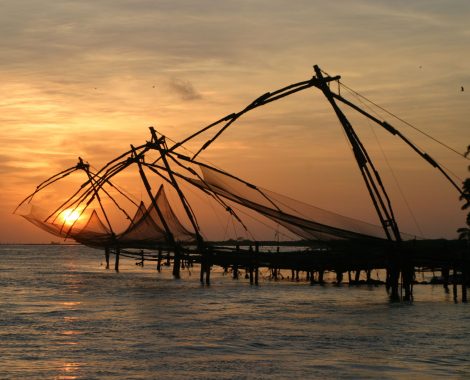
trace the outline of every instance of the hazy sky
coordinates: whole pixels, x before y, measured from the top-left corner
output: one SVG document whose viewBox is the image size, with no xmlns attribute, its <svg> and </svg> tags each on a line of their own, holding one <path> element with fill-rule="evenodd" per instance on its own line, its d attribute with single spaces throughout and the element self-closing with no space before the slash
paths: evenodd
<svg viewBox="0 0 470 380">
<path fill-rule="evenodd" d="M 1 175 L 0 222 L 0 242 L 46 242 L 52 239 L 12 213 L 15 206 L 45 178 L 75 163 L 79 155 L 98 167 L 128 148 L 130 143 L 141 144 L 148 138 L 148 126 L 155 125 L 158 130 L 176 140 L 227 114 L 240 109 L 262 93 L 309 78 L 313 75 L 312 65 L 317 64 L 330 74 L 340 74 L 344 83 L 463 153 L 470 142 L 470 4 L 467 0 L 347 1 L 285 0 L 254 1 L 62 0 L 2 0 L 0 16 L 0 171 Z M 260 185 L 327 209 L 370 221 L 374 218 L 350 150 L 330 109 L 316 89 L 252 114 L 232 128 L 202 156 L 238 175 Z M 417 233 L 404 204 L 409 203 L 425 237 L 454 237 L 456 228 L 464 224 L 464 215 L 459 209 L 458 195 L 433 169 L 424 164 L 402 144 L 366 123 L 359 130 L 371 143 L 379 164 L 393 167 L 393 174 L 383 174 L 391 189 L 403 229 Z M 466 176 L 468 162 L 451 153 L 405 126 L 401 130 L 436 159 L 462 178 Z M 394 179 L 399 181 L 406 203 L 401 196 Z"/>
</svg>

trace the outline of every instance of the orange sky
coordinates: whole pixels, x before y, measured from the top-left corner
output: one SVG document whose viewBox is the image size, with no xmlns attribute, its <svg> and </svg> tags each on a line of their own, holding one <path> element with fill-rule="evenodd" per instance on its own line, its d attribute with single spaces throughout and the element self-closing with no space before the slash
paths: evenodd
<svg viewBox="0 0 470 380">
<path fill-rule="evenodd" d="M 1 152 L 0 243 L 25 242 L 49 242 L 52 238 L 12 213 L 15 206 L 45 178 L 75 163 L 79 155 L 98 167 L 127 149 L 130 143 L 139 145 L 149 138 L 148 125 L 154 125 L 161 132 L 176 140 L 229 113 L 239 110 L 262 93 L 311 77 L 315 63 L 331 74 L 340 74 L 344 83 L 463 153 L 470 142 L 470 49 L 470 3 L 466 1 L 334 1 L 239 1 L 235 2 L 191 1 L 27 1 L 3 3 L 0 18 L 1 41 L 0 58 L 0 130 Z M 342 214 L 376 223 L 364 186 L 338 122 L 320 92 L 314 89 L 265 107 L 249 115 L 231 128 L 202 157 L 239 176 L 264 187 Z M 421 230 L 426 237 L 456 237 L 455 230 L 465 223 L 457 193 L 429 166 L 395 138 L 358 119 L 357 129 L 383 173 L 385 184 L 390 190 L 398 221 L 403 230 L 416 234 Z M 390 121 L 433 157 L 461 178 L 467 176 L 468 162 L 405 126 Z M 419 226 L 415 224 L 398 189 L 395 176 Z"/>
</svg>

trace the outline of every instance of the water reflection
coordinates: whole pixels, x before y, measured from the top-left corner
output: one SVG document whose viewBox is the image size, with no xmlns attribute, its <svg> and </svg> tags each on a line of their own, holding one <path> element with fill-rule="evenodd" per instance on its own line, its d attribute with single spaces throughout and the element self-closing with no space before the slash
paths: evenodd
<svg viewBox="0 0 470 380">
<path fill-rule="evenodd" d="M 77 379 L 79 375 L 80 365 L 78 362 L 62 362 L 60 368 L 60 373 L 59 375 L 55 377 L 55 379 L 59 380 L 70 380 Z"/>
</svg>

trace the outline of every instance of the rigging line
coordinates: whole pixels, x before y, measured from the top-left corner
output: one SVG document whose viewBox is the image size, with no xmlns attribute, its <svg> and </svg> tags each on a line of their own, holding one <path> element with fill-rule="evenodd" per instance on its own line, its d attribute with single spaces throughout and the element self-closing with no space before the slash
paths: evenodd
<svg viewBox="0 0 470 380">
<path fill-rule="evenodd" d="M 134 162 L 129 158 L 116 164 L 111 168 L 109 168 L 103 176 L 99 176 L 96 172 L 93 178 L 98 177 L 99 181 L 94 180 L 100 188 L 103 188 L 104 184 L 107 183 L 113 187 L 122 195 L 133 204 L 138 207 L 138 204 L 129 197 L 127 196 L 111 183 L 110 179 L 131 165 Z"/>
<path fill-rule="evenodd" d="M 179 245 L 176 241 L 172 232 L 167 223 L 161 210 L 157 203 L 157 201 L 152 192 L 151 186 L 143 169 L 141 158 L 143 159 L 142 155 L 137 156 L 135 149 L 131 144 L 131 149 L 133 153 L 134 162 L 136 162 L 138 166 L 140 175 L 143 183 L 146 189 L 148 196 L 150 199 L 154 208 L 158 215 L 166 232 L 167 238 L 171 246 L 173 246 L 175 250 L 175 255 L 180 253 Z"/>
<path fill-rule="evenodd" d="M 165 177 L 156 169 L 159 166 L 150 164 L 144 163 L 141 164 L 147 167 L 153 172 L 163 178 L 167 180 L 167 181 L 171 186 L 173 188 L 175 187 L 173 182 Z M 186 201 L 186 205 L 192 216 L 195 219 L 194 222 L 193 228 L 196 229 L 197 227 L 197 232 L 201 231 L 200 230 L 194 211 L 189 203 L 185 200 Z M 168 169 L 164 168 L 159 169 L 164 170 L 168 173 Z M 193 224 L 192 221 L 190 220 L 190 223 Z M 174 171 L 173 174 L 177 174 Z M 189 217 L 187 218 L 190 219 Z"/>
<path fill-rule="evenodd" d="M 94 193 L 91 198 L 88 201 L 83 209 L 83 210 L 80 211 L 79 217 L 75 219 L 68 229 L 66 233 L 66 238 L 70 237 L 70 234 L 77 221 L 78 221 L 85 211 L 89 206 L 94 199 L 95 195 Z M 71 211 L 73 212 L 77 211 L 78 205 Z M 64 222 L 60 230 L 61 233 L 65 224 L 65 219 Z"/>
<path fill-rule="evenodd" d="M 459 152 L 455 149 L 435 138 L 429 134 L 416 127 L 402 118 L 382 107 L 376 103 L 347 86 L 342 82 L 339 83 L 343 86 L 350 91 L 356 94 L 357 96 L 362 98 L 372 104 L 386 113 L 391 116 L 417 131 L 430 139 L 451 151 L 467 160 L 470 160 L 470 157 L 465 156 L 465 154 Z"/>
<path fill-rule="evenodd" d="M 74 167 L 65 170 L 55 175 L 44 181 L 39 185 L 37 186 L 35 191 L 29 195 L 24 199 L 21 202 L 15 209 L 13 212 L 13 215 L 26 201 L 31 202 L 32 198 L 40 191 L 44 189 L 44 188 L 69 175 L 78 169 Z M 59 177 L 57 176 L 61 175 L 60 177 L 53 180 L 54 177 Z M 46 185 L 46 182 L 50 182 L 48 183 Z M 42 187 L 40 186 L 43 185 Z"/>
<path fill-rule="evenodd" d="M 274 231 L 275 231 L 275 228 L 258 218 L 257 218 L 253 215 L 244 211 L 237 205 L 234 205 L 236 206 L 232 206 L 239 212 L 261 224 L 270 229 Z M 280 231 L 278 233 L 289 239 L 293 239 L 292 235 L 288 235 Z M 248 229 L 248 233 L 252 236 L 253 240 L 257 240 Z M 298 236 L 300 237 L 302 236 L 294 233 L 295 232 L 290 231 L 289 230 L 290 233 Z M 271 221 L 273 220 L 269 218 L 263 215 L 263 216 Z"/>
<path fill-rule="evenodd" d="M 85 202 L 92 192 L 93 192 L 91 188 L 86 188 L 87 185 L 91 183 L 89 179 L 84 182 L 74 194 L 67 199 L 57 208 L 44 220 L 45 222 L 50 219 L 53 215 L 57 214 L 52 221 L 52 224 L 56 220 L 60 213 L 59 211 L 64 207 L 69 208 L 74 207 L 75 210 L 81 203 Z M 131 161 L 127 160 L 123 162 L 120 162 L 121 168 L 119 168 L 117 163 L 113 168 L 114 172 L 115 173 L 109 174 L 108 173 L 106 178 L 110 178 L 115 175 L 129 165 Z M 79 195 L 83 190 L 84 192 L 79 197 Z M 101 182 L 105 180 L 102 179 Z"/>
<path fill-rule="evenodd" d="M 212 210 L 213 214 L 217 219 L 219 223 L 219 225 L 223 225 L 223 219 L 222 219 L 212 203 L 213 202 L 206 202 L 205 198 L 198 192 L 196 191 L 191 191 L 195 186 L 193 183 L 189 182 L 189 186 L 184 183 L 183 182 L 182 186 L 189 189 L 188 191 L 190 191 L 200 202 L 208 204 Z M 197 187 L 200 190 L 206 195 L 213 198 L 212 194 L 211 194 L 204 189 Z M 222 204 L 223 205 L 219 204 L 226 212 L 226 207 Z M 232 215 L 229 215 L 229 217 L 227 220 L 227 225 L 228 227 L 229 220 Z M 205 235 L 204 237 L 204 239 L 206 239 Z M 226 232 L 225 230 L 225 234 L 226 236 Z"/>
<path fill-rule="evenodd" d="M 260 190 L 257 186 L 252 184 L 225 171 L 198 161 L 193 160 L 187 157 L 180 155 L 176 153 L 178 157 L 179 158 L 187 161 L 192 162 L 198 165 L 212 170 L 218 172 L 218 173 L 232 178 L 244 184 L 248 187 L 255 190 L 259 193 L 279 211 L 281 211 L 280 210 L 276 204 L 272 202 L 272 200 L 264 194 L 264 192 Z"/>
<path fill-rule="evenodd" d="M 55 216 L 51 223 L 54 223 L 60 213 L 61 209 L 66 208 L 70 208 L 77 203 L 79 204 L 83 202 L 88 197 L 91 192 L 90 189 L 84 187 L 89 183 L 89 179 L 81 185 L 77 191 L 68 198 L 59 206 L 43 220 L 47 222 L 51 217 L 55 215 Z M 79 195 L 79 194 L 83 191 L 83 194 Z"/>
<path fill-rule="evenodd" d="M 127 156 L 130 156 L 133 151 L 132 149 L 129 150 L 116 157 L 112 160 L 105 164 L 97 173 L 98 174 L 99 174 L 117 161 Z M 147 144 L 143 144 L 134 148 L 136 151 L 142 149 L 143 149 L 145 153 L 145 149 Z"/>
<path fill-rule="evenodd" d="M 414 223 L 422 237 L 424 236 L 423 232 L 408 202 L 391 165 L 379 140 L 374 128 L 373 129 L 369 119 L 367 119 L 370 128 L 373 134 L 380 149 L 387 166 L 388 167 L 401 196 L 405 204 L 408 211 L 412 218 Z M 352 91 L 348 90 L 361 104 L 372 112 L 376 114 L 376 116 L 380 116 L 374 109 L 363 102 L 361 98 L 355 94 L 356 93 Z"/>
<path fill-rule="evenodd" d="M 207 187 L 205 187 L 193 181 L 195 180 L 185 176 L 178 172 L 174 172 L 174 175 L 184 180 L 193 186 L 197 187 L 207 195 L 214 199 L 217 203 L 223 207 L 225 211 L 229 213 L 233 217 L 242 225 L 245 230 L 247 230 L 247 228 L 243 222 L 233 210 L 233 209 L 224 202 L 210 187 L 201 177 L 201 182 Z M 154 167 L 165 171 L 167 170 L 163 167 L 152 164 L 148 164 L 150 168 Z"/>
<path fill-rule="evenodd" d="M 137 199 L 134 195 L 127 191 L 122 187 L 118 185 L 113 183 L 107 179 L 105 179 L 105 180 L 110 186 L 114 188 L 123 196 L 132 203 L 137 206 L 138 206 Z M 104 178 L 96 173 L 97 168 L 93 167 L 95 166 L 90 165 L 91 168 L 96 171 L 93 174 L 94 177 L 98 177 L 101 181 L 101 179 Z"/>
<path fill-rule="evenodd" d="M 227 240 L 227 236 L 228 236 L 227 234 L 229 227 L 231 219 L 232 218 L 227 218 L 225 229 L 223 236 L 223 240 Z"/>
<path fill-rule="evenodd" d="M 199 160 L 200 160 L 208 164 L 209 164 L 215 168 L 222 170 L 222 169 L 218 167 L 212 162 L 208 160 L 203 158 L 199 158 Z M 187 149 L 184 145 L 180 145 L 177 147 L 180 147 L 189 153 L 194 156 L 195 154 L 195 152 L 188 148 Z M 166 138 L 176 145 L 177 144 L 179 144 L 176 141 L 167 136 L 165 136 Z M 169 153 L 173 153 L 178 155 L 178 153 L 173 150 L 169 150 Z M 154 163 L 158 161 L 160 159 L 157 159 Z"/>
<path fill-rule="evenodd" d="M 372 125 L 371 121 L 367 118 L 367 122 L 381 152 L 385 162 L 389 170 L 403 200 L 408 211 L 411 216 L 414 223 L 418 230 L 421 237 L 425 237 L 424 236 L 423 232 L 414 214 L 402 189 L 393 169 L 388 159 L 377 135 Z M 371 108 L 362 101 L 361 98 L 356 96 L 357 100 L 366 108 Z"/>
<path fill-rule="evenodd" d="M 346 133 L 355 153 L 355 158 L 366 185 L 368 191 L 384 230 L 389 240 L 392 240 L 389 229 L 392 230 L 395 240 L 401 241 L 399 231 L 395 221 L 393 213 L 387 193 L 383 185 L 379 174 L 376 170 L 366 150 L 351 124 L 337 104 L 333 95 L 326 83 L 322 82 L 319 87 L 327 98 Z M 318 78 L 321 80 L 323 77 L 321 70 L 315 64 L 314 69 Z M 383 197 L 385 197 L 388 207 L 384 202 Z"/>
<path fill-rule="evenodd" d="M 269 228 L 271 228 L 269 225 L 262 221 L 249 214 L 238 207 L 238 205 L 234 204 L 236 205 L 232 206 L 233 208 L 237 210 L 237 212 L 245 215 L 245 216 L 250 218 L 260 223 Z M 258 241 L 258 240 L 253 234 L 250 230 L 245 227 L 245 229 L 250 238 L 254 241 Z M 230 218 L 232 222 L 232 226 L 234 230 L 235 235 L 236 235 L 237 235 L 233 218 Z M 235 238 L 238 237 L 236 236 L 235 236 Z"/>
<path fill-rule="evenodd" d="M 434 160 L 430 159 L 429 155 L 421 148 L 417 144 L 413 143 L 406 137 L 398 131 L 396 130 L 390 130 L 390 128 L 395 129 L 389 125 L 385 122 L 382 122 L 377 118 L 381 116 L 374 109 L 366 105 L 356 96 L 356 97 L 363 105 L 374 113 L 378 117 L 374 117 L 355 105 L 344 98 L 333 94 L 339 100 L 348 105 L 368 118 L 374 121 L 386 129 L 393 134 L 397 134 L 401 139 L 423 158 L 440 171 L 452 184 L 461 193 L 460 189 L 452 179 L 449 174 L 459 181 L 463 183 L 463 179 L 458 175 L 448 168 L 440 163 L 439 164 Z M 354 90 L 350 90 L 351 94 L 354 94 Z"/>
<path fill-rule="evenodd" d="M 210 195 L 217 200 L 219 204 L 225 208 L 227 212 L 228 212 L 233 215 L 232 216 L 236 218 L 241 225 L 245 228 L 243 229 L 247 229 L 245 225 L 243 223 L 228 205 L 222 200 L 220 196 L 212 191 L 211 191 Z M 206 188 L 210 190 L 210 186 L 196 171 L 189 167 L 187 167 L 183 165 L 177 160 L 173 157 L 172 153 L 167 154 L 176 164 L 190 172 L 192 174 L 196 176 L 206 187 Z"/>
<path fill-rule="evenodd" d="M 88 166 L 84 164 L 81 158 L 78 159 L 80 159 L 80 163 L 83 167 L 82 168 L 86 173 L 90 181 L 90 184 L 93 191 L 95 195 L 101 210 L 105 218 L 111 233 L 114 234 L 114 232 L 111 224 L 107 214 L 101 200 L 101 198 L 99 194 L 99 189 L 102 189 L 102 186 L 99 186 L 96 182 L 94 183 L 92 176 L 89 170 L 89 164 Z"/>
<path fill-rule="evenodd" d="M 81 185 L 79 189 L 60 206 L 55 212 L 50 215 L 52 215 L 67 204 L 67 203 L 71 202 L 70 207 L 77 202 L 80 203 L 82 202 L 88 197 L 92 190 L 89 188 L 80 196 L 76 200 L 72 202 L 72 201 L 87 185 L 91 184 L 89 179 Z M 105 176 L 101 177 L 99 181 L 95 182 L 101 187 L 104 182 L 129 166 L 131 162 L 127 160 L 115 165 L 108 170 L 113 170 L 113 172 L 109 172 L 105 173 Z M 120 167 L 117 166 L 120 165 Z"/>
<path fill-rule="evenodd" d="M 263 95 L 256 99 L 242 110 L 235 114 L 233 116 L 216 134 L 203 145 L 193 157 L 194 159 L 213 142 L 232 124 L 238 119 L 246 113 L 256 108 L 267 104 L 290 95 L 295 93 L 312 87 L 316 85 L 316 81 L 313 79 L 306 82 L 307 84 L 273 97 L 273 93 L 267 93 Z"/>
<path fill-rule="evenodd" d="M 279 99 L 278 98 L 290 95 L 290 93 L 300 91 L 306 88 L 314 86 L 316 82 L 315 79 L 317 78 L 312 78 L 312 79 L 305 81 L 300 82 L 286 86 L 280 89 L 274 91 L 270 93 L 266 93 L 260 96 L 251 103 L 245 109 L 249 107 L 255 108 L 261 105 L 265 104 L 264 100 L 276 94 L 275 100 Z M 212 123 L 191 135 L 186 138 L 180 142 L 169 148 L 169 151 L 173 151 L 174 149 L 190 140 L 209 129 L 223 122 L 228 122 L 234 118 L 241 116 L 240 111 L 238 114 L 234 113 L 227 115 L 224 117 L 213 123 Z M 301 89 L 296 89 L 296 87 L 301 87 L 303 86 L 309 86 Z M 287 95 L 281 93 L 288 91 Z"/>
<path fill-rule="evenodd" d="M 164 135 L 160 139 L 157 134 L 157 133 L 153 127 L 149 127 L 152 137 L 152 141 L 149 145 L 153 142 L 153 148 L 157 147 L 156 148 L 160 154 L 161 157 L 168 174 L 169 178 L 172 182 L 172 186 L 176 191 L 179 197 L 183 207 L 192 226 L 196 235 L 197 243 L 199 248 L 203 249 L 203 242 L 202 237 L 199 233 L 200 229 L 194 211 L 181 190 L 177 181 L 173 173 L 174 173 L 168 161 L 167 156 L 168 149 Z"/>
<path fill-rule="evenodd" d="M 321 212 L 324 212 L 330 214 L 329 216 L 338 217 L 343 219 L 347 219 L 347 222 L 352 223 L 356 228 L 358 224 L 369 227 L 373 227 L 381 230 L 381 226 L 371 223 L 358 219 L 342 215 L 329 210 L 323 209 L 294 199 L 284 195 L 281 195 L 289 200 L 295 201 L 301 203 L 303 203 L 307 206 L 312 207 Z M 299 215 L 304 219 L 308 221 L 311 221 L 315 223 L 320 223 L 315 221 L 308 215 L 296 209 L 284 202 L 280 200 L 273 196 L 276 202 L 290 210 L 293 211 Z M 282 209 L 281 212 L 285 213 Z M 279 195 L 281 194 L 274 194 Z"/>
<path fill-rule="evenodd" d="M 185 161 L 197 164 L 197 165 L 201 164 L 206 167 L 214 169 L 222 173 L 223 172 L 225 173 L 223 169 L 219 167 L 214 163 L 208 160 L 200 157 L 198 161 L 194 161 L 189 157 L 176 152 L 174 150 L 170 149 L 169 150 L 168 154 L 174 154 L 179 158 L 184 160 Z M 196 153 L 182 145 L 180 145 L 181 147 L 182 148 L 193 155 Z M 170 138 L 166 136 L 165 136 L 167 139 L 176 144 L 176 142 Z M 197 177 L 203 180 L 201 176 L 196 173 Z M 159 160 L 158 158 L 154 163 Z M 176 159 L 173 158 L 175 161 L 176 163 Z M 181 165 L 181 163 L 178 164 Z M 186 169 L 189 171 L 187 168 Z M 241 179 L 240 180 L 243 182 Z"/>
<path fill-rule="evenodd" d="M 125 215 L 127 219 L 131 220 L 131 218 L 128 213 L 124 210 L 114 198 L 104 187 L 104 183 L 105 185 L 106 183 L 111 185 L 111 182 L 107 181 L 102 184 L 103 185 L 98 184 L 94 178 L 93 176 L 92 181 L 94 181 L 98 187 L 98 191 L 101 190 L 108 196 L 108 198 L 112 200 L 112 201 L 119 210 Z M 90 175 L 94 175 L 94 173 L 90 171 Z M 138 205 L 134 203 L 137 207 Z M 111 187 L 115 188 L 114 186 Z"/>
<path fill-rule="evenodd" d="M 460 186 L 450 177 L 448 173 L 444 171 L 442 167 L 424 151 L 422 151 L 407 138 L 399 131 L 394 128 L 389 123 L 380 120 L 364 110 L 353 103 L 335 93 L 330 93 L 334 98 L 339 100 L 353 109 L 372 120 L 384 128 L 392 134 L 397 136 L 419 155 L 429 163 L 430 165 L 439 170 L 459 193 L 462 194 L 462 190 Z"/>
</svg>

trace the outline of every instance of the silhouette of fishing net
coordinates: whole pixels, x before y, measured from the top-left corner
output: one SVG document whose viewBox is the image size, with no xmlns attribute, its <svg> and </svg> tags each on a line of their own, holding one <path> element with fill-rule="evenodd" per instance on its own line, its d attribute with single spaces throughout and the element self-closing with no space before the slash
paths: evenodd
<svg viewBox="0 0 470 380">
<path fill-rule="evenodd" d="M 117 236 L 117 240 L 120 247 L 145 248 L 149 248 L 154 246 L 159 243 L 167 242 L 167 236 L 164 225 L 153 204 L 147 209 L 143 203 L 141 202 L 128 228 L 121 234 Z M 161 185 L 155 197 L 156 203 L 162 214 L 169 229 L 172 233 L 175 240 L 181 242 L 189 243 L 195 241 L 195 235 L 184 227 L 172 209 L 165 193 L 163 185 Z"/>
<path fill-rule="evenodd" d="M 200 167 L 204 181 L 192 180 L 196 186 L 207 189 L 224 198 L 239 204 L 255 211 L 273 220 L 297 235 L 307 240 L 319 240 L 323 241 L 343 239 L 387 239 L 382 227 L 334 213 L 255 186 L 223 172 L 204 165 Z"/>
<path fill-rule="evenodd" d="M 101 219 L 96 210 L 82 212 L 80 207 L 58 211 L 53 215 L 49 215 L 46 211 L 35 205 L 31 205 L 28 213 L 22 215 L 25 219 L 47 232 L 64 239 L 71 238 L 77 242 L 91 247 L 152 248 L 168 245 L 168 237 L 162 221 L 153 204 L 148 208 L 141 202 L 128 226 L 122 233 L 116 234 L 111 231 Z M 168 227 L 177 241 L 190 243 L 195 240 L 194 234 L 187 230 L 179 220 L 170 205 L 162 184 L 155 197 L 155 201 Z"/>
</svg>

